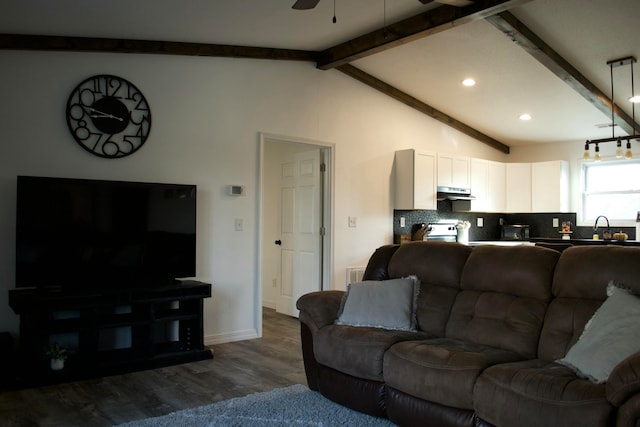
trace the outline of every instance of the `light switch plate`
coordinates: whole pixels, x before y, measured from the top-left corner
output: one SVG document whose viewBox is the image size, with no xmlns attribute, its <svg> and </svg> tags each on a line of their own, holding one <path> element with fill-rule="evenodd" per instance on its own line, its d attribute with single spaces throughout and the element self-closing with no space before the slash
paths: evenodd
<svg viewBox="0 0 640 427">
<path fill-rule="evenodd" d="M 483 227 L 483 219 L 482 217 L 478 217 L 477 220 L 477 227 L 479 228 Z"/>
<path fill-rule="evenodd" d="M 348 219 L 348 226 L 352 228 L 353 228 L 357 227 L 357 218 L 354 216 L 349 216 Z"/>
<path fill-rule="evenodd" d="M 552 224 L 553 224 L 552 226 L 556 228 L 560 227 L 559 226 L 559 219 L 557 218 L 553 218 Z"/>
</svg>

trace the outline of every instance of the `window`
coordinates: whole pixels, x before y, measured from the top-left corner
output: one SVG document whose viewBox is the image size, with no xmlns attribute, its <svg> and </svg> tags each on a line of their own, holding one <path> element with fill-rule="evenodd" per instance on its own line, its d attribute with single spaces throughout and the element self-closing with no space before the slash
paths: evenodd
<svg viewBox="0 0 640 427">
<path fill-rule="evenodd" d="M 637 213 L 640 209 L 640 160 L 617 161 L 584 163 L 583 168 L 582 219 L 587 222 L 594 221 L 600 215 L 604 215 L 612 222 L 628 224 L 635 222 Z"/>
</svg>

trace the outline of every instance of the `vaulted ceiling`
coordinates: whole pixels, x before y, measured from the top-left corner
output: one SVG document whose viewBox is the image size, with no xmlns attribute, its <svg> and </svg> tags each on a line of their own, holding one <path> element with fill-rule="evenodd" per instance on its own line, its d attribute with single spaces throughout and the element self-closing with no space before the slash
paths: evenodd
<svg viewBox="0 0 640 427">
<path fill-rule="evenodd" d="M 424 4 L 417 0 L 321 0 L 313 10 L 292 10 L 293 0 L 114 0 L 107 2 L 89 2 L 82 0 L 0 0 L 0 49 L 79 50 L 246 57 L 308 61 L 327 72 L 342 72 L 420 111 L 505 152 L 512 146 L 545 143 L 567 143 L 611 136 L 611 89 L 609 60 L 631 56 L 640 58 L 640 8 L 637 0 L 480 0 L 462 8 L 435 2 Z M 614 67 L 616 136 L 633 132 L 632 108 L 627 99 L 631 94 L 630 66 Z M 472 76 L 478 83 L 470 88 L 462 86 L 461 81 Z M 518 119 L 523 112 L 533 116 L 528 122 Z"/>
</svg>

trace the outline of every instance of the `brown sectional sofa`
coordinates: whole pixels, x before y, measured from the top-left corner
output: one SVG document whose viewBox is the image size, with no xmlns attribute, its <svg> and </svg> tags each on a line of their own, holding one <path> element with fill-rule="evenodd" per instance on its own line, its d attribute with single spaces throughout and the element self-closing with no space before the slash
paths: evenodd
<svg viewBox="0 0 640 427">
<path fill-rule="evenodd" d="M 379 247 L 371 257 L 364 275 L 364 280 L 384 280 L 415 275 L 421 280 L 416 312 L 418 328 L 415 332 L 335 324 L 345 292 L 323 291 L 305 295 L 298 299 L 304 360 L 309 387 L 337 402 L 365 413 L 388 418 L 398 425 L 463 426 L 640 426 L 640 352 L 627 358 L 614 369 L 606 383 L 597 383 L 578 377 L 573 370 L 554 361 L 562 358 L 580 337 L 586 324 L 607 297 L 606 287 L 613 280 L 640 295 L 640 248 L 605 246 L 572 247 L 562 252 L 535 246 L 478 246 L 473 248 L 455 243 L 426 241 Z"/>
</svg>

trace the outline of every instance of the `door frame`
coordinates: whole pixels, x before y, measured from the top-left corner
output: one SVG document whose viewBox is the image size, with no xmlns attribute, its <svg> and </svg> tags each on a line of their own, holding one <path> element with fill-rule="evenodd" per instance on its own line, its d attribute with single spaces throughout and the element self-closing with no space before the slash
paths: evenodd
<svg viewBox="0 0 640 427">
<path fill-rule="evenodd" d="M 319 212 L 323 219 L 325 230 L 324 236 L 322 240 L 321 267 L 318 272 L 321 276 L 321 289 L 326 290 L 331 288 L 333 270 L 334 212 L 334 181 L 335 145 L 330 143 L 310 139 L 258 132 L 259 144 L 258 187 L 258 211 L 257 238 L 258 242 L 257 271 L 255 295 L 255 309 L 256 329 L 258 337 L 262 337 L 263 274 L 263 245 L 265 238 L 264 219 L 265 177 L 265 152 L 268 148 L 268 144 L 276 143 L 307 146 L 311 149 L 318 148 L 324 152 L 324 161 L 326 168 L 323 178 L 323 189 L 322 212 Z"/>
</svg>

